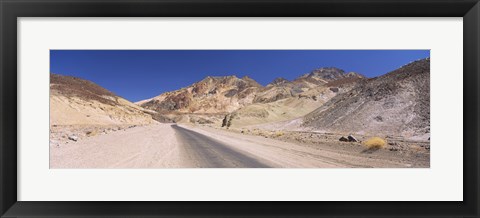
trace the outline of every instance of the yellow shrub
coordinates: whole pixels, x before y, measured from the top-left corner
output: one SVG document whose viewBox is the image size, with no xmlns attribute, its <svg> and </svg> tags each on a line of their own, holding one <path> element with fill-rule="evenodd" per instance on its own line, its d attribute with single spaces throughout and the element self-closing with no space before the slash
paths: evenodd
<svg viewBox="0 0 480 218">
<path fill-rule="evenodd" d="M 282 136 L 285 134 L 281 131 L 277 131 L 275 136 L 278 137 Z"/>
<path fill-rule="evenodd" d="M 364 145 L 369 149 L 377 149 L 385 147 L 386 143 L 387 142 L 383 139 L 378 137 L 373 137 L 363 142 Z"/>
</svg>

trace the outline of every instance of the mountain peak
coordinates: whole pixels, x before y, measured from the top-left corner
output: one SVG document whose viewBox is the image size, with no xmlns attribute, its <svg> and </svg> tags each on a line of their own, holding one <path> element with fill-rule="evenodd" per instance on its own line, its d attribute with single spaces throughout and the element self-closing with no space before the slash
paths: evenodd
<svg viewBox="0 0 480 218">
<path fill-rule="evenodd" d="M 259 88 L 263 86 L 260 84 L 252 78 L 249 77 L 249 76 L 245 76 L 240 79 L 245 82 L 250 86 L 255 87 L 259 87 Z"/>
<path fill-rule="evenodd" d="M 346 73 L 345 76 L 345 77 L 350 78 L 366 78 L 365 76 L 359 73 L 355 72 L 348 72 L 350 73 Z"/>
<path fill-rule="evenodd" d="M 306 77 L 322 79 L 327 80 L 335 80 L 344 77 L 345 71 L 341 69 L 334 67 L 322 67 L 324 68 L 319 68 L 314 70 L 308 74 L 303 75 L 302 78 L 308 78 Z"/>
<path fill-rule="evenodd" d="M 211 80 L 209 79 L 214 80 L 229 79 L 237 79 L 239 78 L 235 75 L 229 75 L 225 76 L 208 76 L 206 77 L 201 81 L 206 80 Z"/>
<path fill-rule="evenodd" d="M 290 82 L 286 79 L 282 77 L 277 77 L 279 78 L 275 78 L 272 82 L 267 85 L 268 86 L 280 85 L 281 84 L 287 83 Z"/>
<path fill-rule="evenodd" d="M 192 86 L 203 84 L 213 84 L 211 83 L 227 84 L 234 83 L 240 80 L 237 76 L 233 75 L 229 75 L 227 76 L 208 76 L 201 80 L 192 84 Z"/>
</svg>

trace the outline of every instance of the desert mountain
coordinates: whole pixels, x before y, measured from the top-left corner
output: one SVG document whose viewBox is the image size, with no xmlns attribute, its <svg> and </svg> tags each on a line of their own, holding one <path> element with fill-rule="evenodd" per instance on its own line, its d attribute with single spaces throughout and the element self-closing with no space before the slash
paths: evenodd
<svg viewBox="0 0 480 218">
<path fill-rule="evenodd" d="M 267 85 L 267 87 L 276 86 L 286 83 L 290 82 L 287 79 L 280 77 L 277 78 L 272 81 L 272 82 Z"/>
<path fill-rule="evenodd" d="M 362 75 L 354 72 L 346 73 L 345 71 L 338 68 L 332 67 L 326 67 L 322 68 L 316 69 L 309 73 L 301 76 L 293 81 L 295 83 L 302 83 L 311 87 L 326 84 L 326 83 L 341 79 L 350 78 L 366 78 Z"/>
<path fill-rule="evenodd" d="M 231 114 L 232 119 L 231 126 L 237 127 L 282 121 L 302 117 L 318 108 L 335 96 L 341 93 L 347 92 L 366 77 L 356 73 L 349 73 L 347 74 L 343 71 L 336 68 L 325 68 L 328 70 L 322 70 L 322 68 L 305 75 L 291 82 L 281 78 L 275 80 L 257 93 L 253 103 L 237 110 Z M 304 83 L 308 77 L 312 78 L 317 81 L 318 86 L 310 82 Z"/>
<path fill-rule="evenodd" d="M 356 73 L 346 73 L 342 70 L 337 68 L 319 68 L 292 81 L 281 78 L 277 78 L 265 87 L 248 77 L 239 78 L 235 76 L 209 77 L 182 89 L 164 93 L 156 97 L 135 103 L 144 108 L 167 116 L 179 122 L 185 121 L 189 122 L 208 123 L 222 121 L 223 115 L 231 113 L 235 115 L 235 125 L 245 125 L 257 123 L 278 121 L 302 116 L 314 110 L 339 93 L 349 90 L 356 82 L 365 78 L 361 75 Z"/>
<path fill-rule="evenodd" d="M 248 77 L 239 78 L 235 76 L 228 76 L 210 77 L 210 76 L 185 88 L 175 91 L 165 93 L 153 98 L 136 103 L 147 109 L 153 110 L 162 113 L 178 112 L 179 113 L 192 113 L 196 114 L 207 113 L 212 114 L 230 112 L 252 103 L 256 93 L 262 86 L 252 79 Z"/>
<path fill-rule="evenodd" d="M 366 78 L 362 75 L 354 72 L 346 73 L 342 70 L 337 68 L 331 67 L 322 68 L 316 69 L 309 73 L 303 75 L 292 81 L 289 81 L 283 78 L 278 78 L 259 91 L 256 96 L 253 102 L 256 103 L 267 103 L 291 97 L 299 96 L 299 94 L 315 88 L 322 85 L 325 85 L 332 82 L 341 80 L 345 80 L 345 82 L 353 82 L 356 80 Z"/>
<path fill-rule="evenodd" d="M 301 117 L 311 112 L 322 105 L 337 94 L 338 89 L 331 89 L 325 86 L 318 86 L 320 87 L 313 88 L 296 96 L 288 96 L 282 99 L 268 102 L 257 102 L 241 108 L 231 113 L 232 119 L 232 127 L 238 127 L 266 123 L 281 121 Z"/>
<path fill-rule="evenodd" d="M 304 117 L 303 121 L 303 126 L 319 131 L 351 133 L 370 134 L 401 135 L 408 137 L 413 137 L 428 138 L 430 131 L 430 85 L 429 81 L 430 73 L 430 59 L 428 58 L 413 62 L 382 76 L 370 79 L 360 81 L 349 91 L 337 95 L 317 109 Z"/>
<path fill-rule="evenodd" d="M 146 114 L 144 109 L 122 98 L 92 82 L 74 77 L 54 74 L 50 74 L 50 125 L 110 125 L 149 124 L 155 122 L 150 115 Z"/>
</svg>

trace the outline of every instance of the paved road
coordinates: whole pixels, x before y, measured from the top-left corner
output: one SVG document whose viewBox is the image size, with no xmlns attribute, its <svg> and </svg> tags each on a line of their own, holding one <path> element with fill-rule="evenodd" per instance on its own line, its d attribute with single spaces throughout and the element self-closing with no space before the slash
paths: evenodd
<svg viewBox="0 0 480 218">
<path fill-rule="evenodd" d="M 188 163 L 183 164 L 192 167 L 217 168 L 268 168 L 269 166 L 249 154 L 235 150 L 226 144 L 210 137 L 201 134 L 173 124 L 172 127 L 175 131 L 181 147 L 181 154 L 185 156 L 184 160 L 188 160 Z"/>
</svg>

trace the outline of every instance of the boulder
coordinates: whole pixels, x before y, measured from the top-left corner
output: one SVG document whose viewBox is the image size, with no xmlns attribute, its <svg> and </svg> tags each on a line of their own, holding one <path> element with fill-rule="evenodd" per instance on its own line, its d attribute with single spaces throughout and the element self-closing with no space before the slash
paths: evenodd
<svg viewBox="0 0 480 218">
<path fill-rule="evenodd" d="M 349 142 L 359 142 L 354 136 L 350 135 L 347 137 Z"/>
<path fill-rule="evenodd" d="M 339 140 L 339 141 L 348 142 L 359 142 L 359 140 L 357 140 L 354 136 L 350 135 L 346 137 L 344 136 L 342 136 Z"/>
</svg>

